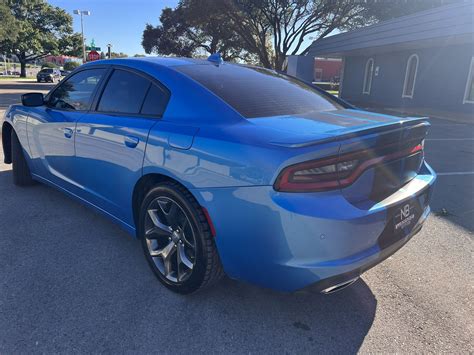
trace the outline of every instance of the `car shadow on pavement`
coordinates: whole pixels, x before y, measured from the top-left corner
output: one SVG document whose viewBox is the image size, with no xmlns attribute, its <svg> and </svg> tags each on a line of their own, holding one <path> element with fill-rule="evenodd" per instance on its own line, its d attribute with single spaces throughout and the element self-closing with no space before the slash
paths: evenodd
<svg viewBox="0 0 474 355">
<path fill-rule="evenodd" d="M 232 280 L 227 278 L 212 288 L 190 296 L 176 295 L 161 285 L 148 267 L 139 243 L 105 218 L 54 189 L 41 185 L 21 189 L 12 185 L 11 171 L 0 171 L 0 315 L 0 350 L 7 353 L 24 352 L 135 352 L 186 353 L 196 352 L 231 353 L 308 353 L 312 352 L 353 353 L 358 351 L 374 320 L 377 302 L 369 287 L 361 279 L 350 287 L 331 295 L 321 295 L 310 288 L 290 294 L 276 292 Z"/>
</svg>

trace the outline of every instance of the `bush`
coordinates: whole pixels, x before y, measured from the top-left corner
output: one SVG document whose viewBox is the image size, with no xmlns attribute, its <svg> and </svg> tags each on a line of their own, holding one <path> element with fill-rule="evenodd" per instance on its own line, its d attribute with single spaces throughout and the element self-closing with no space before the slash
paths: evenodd
<svg viewBox="0 0 474 355">
<path fill-rule="evenodd" d="M 71 71 L 80 66 L 80 63 L 71 61 L 70 62 L 66 62 L 63 67 L 65 71 Z"/>
<path fill-rule="evenodd" d="M 45 68 L 57 68 L 57 65 L 53 63 L 49 62 L 44 62 L 46 63 L 43 63 L 41 67 L 42 69 Z"/>
</svg>

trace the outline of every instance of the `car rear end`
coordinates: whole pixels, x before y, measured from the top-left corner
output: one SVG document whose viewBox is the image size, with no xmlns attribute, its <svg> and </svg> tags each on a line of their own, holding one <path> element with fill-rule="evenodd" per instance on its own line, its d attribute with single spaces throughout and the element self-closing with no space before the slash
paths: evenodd
<svg viewBox="0 0 474 355">
<path fill-rule="evenodd" d="M 351 283 L 365 271 L 394 253 L 418 233 L 430 212 L 429 204 L 436 175 L 424 159 L 424 142 L 430 123 L 426 118 L 404 119 L 357 110 L 304 84 L 260 69 L 249 75 L 241 69 L 202 68 L 180 69 L 199 81 L 242 115 L 247 123 L 229 128 L 232 139 L 241 140 L 240 152 L 250 152 L 248 145 L 252 146 L 252 157 L 237 155 L 236 166 L 248 166 L 239 170 L 243 175 L 247 174 L 249 185 L 197 189 L 192 191 L 209 213 L 216 231 L 216 242 L 225 271 L 229 276 L 279 290 L 291 291 L 312 285 L 324 293 L 333 292 Z M 198 150 L 203 149 L 200 138 L 196 137 L 194 145 Z M 227 151 L 226 144 L 223 140 L 219 146 L 221 151 Z M 271 174 L 267 184 L 264 178 Z"/>
<path fill-rule="evenodd" d="M 332 292 L 350 283 L 364 272 L 394 253 L 420 231 L 430 212 L 429 203 L 437 176 L 423 158 L 424 137 L 430 124 L 424 119 L 388 125 L 378 129 L 363 130 L 316 144 L 290 148 L 294 155 L 282 163 L 270 185 L 195 189 L 194 193 L 209 213 L 215 228 L 217 246 L 226 272 L 230 277 L 285 291 L 293 291 L 310 285 L 323 292 Z"/>
<path fill-rule="evenodd" d="M 305 234 L 311 237 L 291 241 L 292 256 L 282 264 L 283 269 L 306 269 L 311 273 L 302 278 L 291 276 L 292 280 L 299 280 L 291 288 L 311 284 L 313 280 L 321 281 L 317 287 L 323 291 L 333 291 L 335 287 L 349 282 L 396 251 L 420 230 L 430 211 L 429 204 L 436 175 L 423 158 L 424 141 L 429 125 L 426 119 L 415 119 L 409 121 L 353 133 L 350 138 L 338 137 L 340 143 L 338 154 L 320 159 L 301 162 L 282 169 L 275 182 L 273 199 L 276 205 L 290 213 L 285 229 L 299 231 L 298 235 Z"/>
<path fill-rule="evenodd" d="M 54 82 L 55 76 L 55 71 L 52 69 L 42 69 L 37 75 L 37 82 Z"/>
</svg>

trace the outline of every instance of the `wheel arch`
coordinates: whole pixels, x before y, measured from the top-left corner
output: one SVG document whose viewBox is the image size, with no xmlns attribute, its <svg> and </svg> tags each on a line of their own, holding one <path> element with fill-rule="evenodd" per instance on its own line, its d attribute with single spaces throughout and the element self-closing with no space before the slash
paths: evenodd
<svg viewBox="0 0 474 355">
<path fill-rule="evenodd" d="M 133 190 L 132 199 L 132 204 L 133 220 L 137 231 L 136 237 L 139 238 L 138 231 L 138 222 L 140 207 L 141 204 L 148 191 L 155 186 L 160 183 L 167 182 L 172 182 L 178 184 L 183 188 L 187 190 L 196 201 L 198 201 L 192 192 L 184 185 L 177 180 L 167 175 L 159 173 L 148 173 L 150 174 L 143 175 L 136 183 Z"/>
<path fill-rule="evenodd" d="M 13 130 L 14 130 L 12 125 L 8 122 L 4 122 L 2 126 L 2 143 L 4 155 L 4 163 L 7 164 L 11 164 L 12 162 L 11 140 L 11 135 Z"/>
</svg>

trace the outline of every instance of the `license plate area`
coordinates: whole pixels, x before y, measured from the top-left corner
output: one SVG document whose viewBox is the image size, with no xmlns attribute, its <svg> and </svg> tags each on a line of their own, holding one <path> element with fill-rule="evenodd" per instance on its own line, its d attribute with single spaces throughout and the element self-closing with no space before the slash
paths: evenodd
<svg viewBox="0 0 474 355">
<path fill-rule="evenodd" d="M 378 243 L 381 249 L 384 249 L 409 235 L 420 218 L 422 213 L 422 208 L 417 198 L 411 199 L 388 209 L 387 212 L 387 225 L 383 232 L 378 239 Z"/>
<path fill-rule="evenodd" d="M 411 200 L 399 206 L 395 210 L 395 214 L 392 218 L 393 232 L 396 233 L 401 233 L 408 234 L 414 226 L 420 216 L 420 211 L 419 204 L 414 201 L 415 200 Z"/>
</svg>

